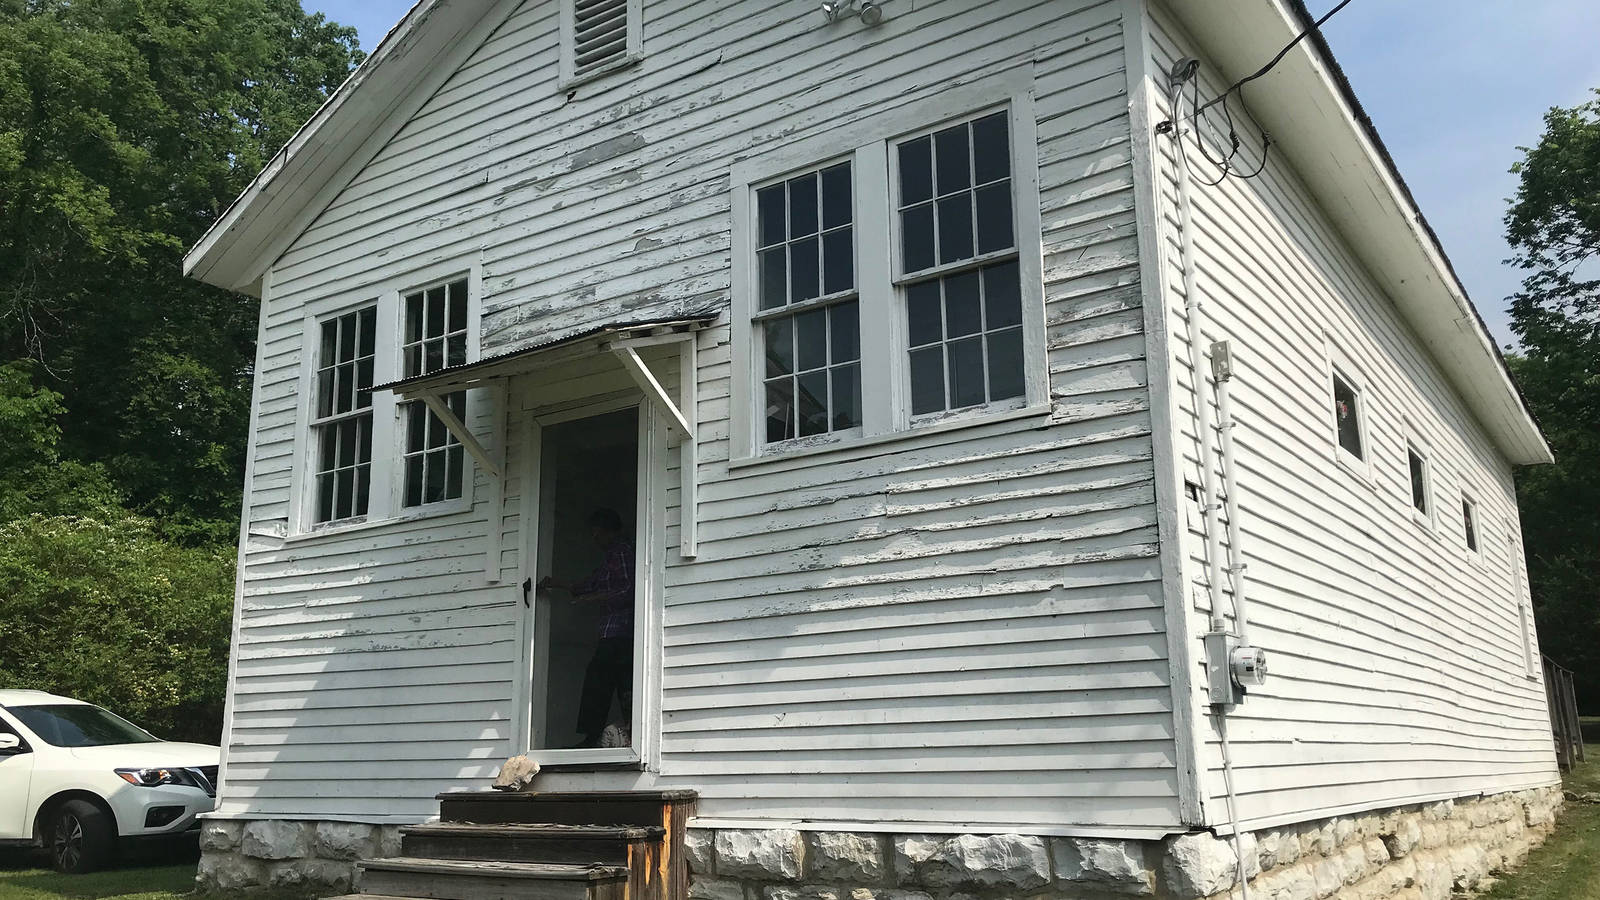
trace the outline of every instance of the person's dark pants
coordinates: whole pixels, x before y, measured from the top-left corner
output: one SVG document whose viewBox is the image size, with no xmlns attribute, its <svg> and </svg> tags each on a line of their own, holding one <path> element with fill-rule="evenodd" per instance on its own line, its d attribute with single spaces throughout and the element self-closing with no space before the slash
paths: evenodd
<svg viewBox="0 0 1600 900">
<path fill-rule="evenodd" d="M 631 702 L 633 645 L 631 636 L 601 637 L 586 670 L 578 713 L 577 732 L 590 741 L 597 741 L 606 726 L 613 697 L 618 698 L 625 716 L 631 717 Z"/>
</svg>

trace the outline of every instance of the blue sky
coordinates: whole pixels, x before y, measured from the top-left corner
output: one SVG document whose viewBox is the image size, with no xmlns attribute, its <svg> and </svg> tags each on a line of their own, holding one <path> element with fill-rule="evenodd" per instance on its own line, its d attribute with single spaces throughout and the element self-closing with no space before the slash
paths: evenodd
<svg viewBox="0 0 1600 900">
<path fill-rule="evenodd" d="M 1600 54 L 1593 49 L 1600 30 L 1600 4 L 1592 0 L 1356 0 L 1326 26 L 1327 37 L 1476 304 L 1501 344 L 1512 341 L 1504 314 L 1505 300 L 1519 286 L 1520 273 L 1502 262 L 1510 253 L 1502 238 L 1501 219 L 1516 182 L 1507 170 L 1520 156 L 1515 147 L 1537 141 L 1546 108 L 1583 102 L 1592 87 L 1600 87 Z M 411 5 L 409 0 L 305 0 L 305 7 L 358 29 L 364 47 L 370 50 Z M 1309 0 L 1314 14 L 1331 8 L 1334 0 Z"/>
</svg>

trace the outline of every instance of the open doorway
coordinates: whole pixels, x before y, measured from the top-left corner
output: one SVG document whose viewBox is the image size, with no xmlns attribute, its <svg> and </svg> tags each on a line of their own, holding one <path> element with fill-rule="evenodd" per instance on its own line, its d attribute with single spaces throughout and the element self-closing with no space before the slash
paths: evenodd
<svg viewBox="0 0 1600 900">
<path fill-rule="evenodd" d="M 637 535 L 639 459 L 639 409 L 630 408 L 553 424 L 541 428 L 539 459 L 539 512 L 533 668 L 531 748 L 536 750 L 623 749 L 635 746 L 636 706 L 634 694 L 640 658 L 635 623 L 639 605 Z"/>
</svg>

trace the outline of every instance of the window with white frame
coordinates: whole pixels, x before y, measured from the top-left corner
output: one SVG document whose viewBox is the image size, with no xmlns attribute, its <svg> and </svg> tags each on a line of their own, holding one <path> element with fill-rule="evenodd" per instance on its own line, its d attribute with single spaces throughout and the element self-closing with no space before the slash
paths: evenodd
<svg viewBox="0 0 1600 900">
<path fill-rule="evenodd" d="M 1025 393 L 1021 299 L 1008 115 L 1001 111 L 896 142 L 896 211 L 900 235 L 898 285 L 902 286 L 907 324 L 911 414 L 924 415 L 1022 397 Z"/>
<path fill-rule="evenodd" d="M 1475 555 L 1480 554 L 1479 535 L 1479 521 L 1477 509 L 1477 505 L 1471 498 L 1463 495 L 1461 505 L 1465 545 L 1469 552 Z"/>
<path fill-rule="evenodd" d="M 1509 563 L 1514 600 L 1517 605 L 1521 646 L 1526 676 L 1531 678 L 1537 676 L 1536 660 L 1535 627 L 1528 597 L 1525 591 L 1523 576 L 1523 552 L 1512 522 L 1506 524 Z"/>
<path fill-rule="evenodd" d="M 468 284 L 464 278 L 413 291 L 404 296 L 403 378 L 424 375 L 467 362 L 468 318 Z M 403 406 L 406 434 L 403 452 L 404 506 L 408 508 L 460 498 L 463 494 L 464 450 L 458 439 L 448 431 L 443 421 L 421 401 L 410 401 Z M 456 391 L 440 398 L 459 421 L 466 419 L 466 392 Z"/>
<path fill-rule="evenodd" d="M 1349 378 L 1335 368 L 1332 377 L 1332 397 L 1338 448 L 1358 461 L 1365 460 L 1365 445 L 1364 410 L 1360 393 Z"/>
<path fill-rule="evenodd" d="M 1411 503 L 1415 512 L 1424 517 L 1431 516 L 1431 499 L 1430 468 L 1427 456 L 1417 445 L 1407 442 L 1407 457 Z"/>
<path fill-rule="evenodd" d="M 370 501 L 373 439 L 372 389 L 375 377 L 377 304 L 373 304 L 320 322 L 312 431 L 315 449 L 314 520 L 318 524 L 367 516 Z"/>
<path fill-rule="evenodd" d="M 734 361 L 744 370 L 733 387 L 735 458 L 881 436 L 947 421 L 1048 410 L 1033 114 L 1029 96 L 1013 92 L 1007 105 L 975 103 L 967 116 L 949 117 L 950 101 L 930 98 L 851 126 L 846 139 L 823 134 L 736 165 L 733 180 L 736 223 Z"/>
</svg>

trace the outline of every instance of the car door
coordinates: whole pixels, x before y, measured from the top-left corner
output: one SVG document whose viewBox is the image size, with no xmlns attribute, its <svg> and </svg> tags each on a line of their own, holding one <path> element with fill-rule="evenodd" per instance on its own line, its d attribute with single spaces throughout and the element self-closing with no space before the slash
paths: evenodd
<svg viewBox="0 0 1600 900">
<path fill-rule="evenodd" d="M 26 839 L 33 837 L 26 817 L 31 777 L 35 759 L 31 746 L 14 723 L 8 719 L 4 713 L 0 713 L 0 735 L 15 738 L 19 745 L 15 747 L 0 747 L 0 840 Z M 1 745 L 11 741 L 0 741 Z"/>
</svg>

